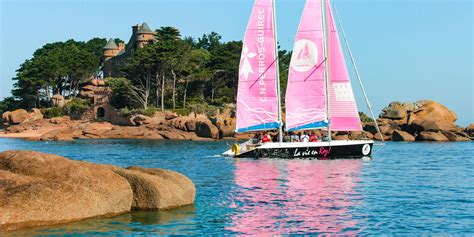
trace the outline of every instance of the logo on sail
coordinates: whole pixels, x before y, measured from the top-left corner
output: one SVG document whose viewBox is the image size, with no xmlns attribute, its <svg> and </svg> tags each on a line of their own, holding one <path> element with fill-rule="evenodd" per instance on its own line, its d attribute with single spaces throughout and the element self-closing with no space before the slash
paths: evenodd
<svg viewBox="0 0 474 237">
<path fill-rule="evenodd" d="M 305 72 L 313 68 L 317 64 L 318 54 L 318 50 L 316 46 L 311 40 L 302 39 L 295 42 L 293 56 L 292 54 L 291 65 L 292 69 L 298 72 Z"/>
<path fill-rule="evenodd" d="M 255 53 L 249 52 L 247 45 L 244 45 L 242 55 L 241 57 L 243 61 L 242 64 L 240 71 L 240 73 L 244 75 L 245 80 L 248 80 L 248 77 L 250 73 L 254 74 L 254 72 L 251 65 L 249 61 L 249 59 L 253 58 L 257 55 Z"/>
</svg>

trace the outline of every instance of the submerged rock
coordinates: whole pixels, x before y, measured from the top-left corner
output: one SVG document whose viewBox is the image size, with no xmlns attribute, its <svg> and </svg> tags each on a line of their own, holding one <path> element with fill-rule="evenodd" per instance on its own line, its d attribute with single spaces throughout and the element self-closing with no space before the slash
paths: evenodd
<svg viewBox="0 0 474 237">
<path fill-rule="evenodd" d="M 126 169 L 108 165 L 99 165 L 86 162 L 76 161 L 54 155 L 31 151 L 8 151 L 0 153 L 0 231 L 36 226 L 49 225 L 74 221 L 97 216 L 108 216 L 120 214 L 135 209 L 141 210 L 146 209 L 162 210 L 192 204 L 195 197 L 195 186 L 187 177 L 176 172 L 159 169 L 147 169 L 139 167 L 133 167 Z"/>
</svg>

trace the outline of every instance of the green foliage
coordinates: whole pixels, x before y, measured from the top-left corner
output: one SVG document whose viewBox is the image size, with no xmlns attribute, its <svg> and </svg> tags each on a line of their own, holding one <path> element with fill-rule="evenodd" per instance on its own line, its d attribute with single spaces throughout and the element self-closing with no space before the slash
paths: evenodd
<svg viewBox="0 0 474 237">
<path fill-rule="evenodd" d="M 123 108 L 119 110 L 119 112 L 123 117 L 127 117 L 135 115 L 144 115 L 149 117 L 153 117 L 155 113 L 161 111 L 161 109 L 152 107 L 150 107 L 146 109 L 134 109 L 130 110 L 129 108 Z"/>
<path fill-rule="evenodd" d="M 191 112 L 192 111 L 188 108 L 183 108 L 179 109 L 171 110 L 181 116 L 188 116 Z"/>
<path fill-rule="evenodd" d="M 7 97 L 0 101 L 0 115 L 7 111 L 11 111 L 16 109 L 20 106 L 18 106 L 18 101 L 14 101 L 16 100 L 12 97 Z"/>
<path fill-rule="evenodd" d="M 121 70 L 124 76 L 120 78 L 105 78 L 106 85 L 112 88 L 113 93 L 110 103 L 121 111 L 125 116 L 137 113 L 152 115 L 156 110 L 173 109 L 178 113 L 187 114 L 191 111 L 212 114 L 216 112 L 217 108 L 236 101 L 242 41 L 234 41 L 224 42 L 218 33 L 212 32 L 196 39 L 189 37 L 181 37 L 181 32 L 177 28 L 166 26 L 156 30 L 156 43 L 150 44 L 133 52 L 132 56 L 123 62 Z M 75 98 L 81 85 L 87 80 L 95 76 L 101 64 L 101 58 L 106 40 L 101 38 L 94 38 L 86 42 L 72 40 L 47 44 L 35 51 L 32 58 L 25 61 L 17 71 L 14 89 L 12 93 L 18 106 L 27 109 L 34 107 L 40 107 L 49 103 L 51 96 L 58 93 L 67 98 Z M 291 57 L 291 52 L 280 49 L 279 56 L 281 96 L 284 97 L 288 76 L 288 70 Z M 62 114 L 79 114 L 87 108 L 85 103 L 75 101 L 66 107 Z M 59 114 L 53 109 L 50 113 L 54 115 Z M 6 106 L 0 103 L 0 110 Z M 115 39 L 117 43 L 123 41 Z"/>
<path fill-rule="evenodd" d="M 361 122 L 365 123 L 369 122 L 373 122 L 375 121 L 364 113 L 363 112 L 359 112 L 359 116 L 361 120 Z"/>
<path fill-rule="evenodd" d="M 205 104 L 191 104 L 190 106 L 189 104 L 189 109 L 193 112 L 197 114 L 201 114 L 203 113 L 205 114 L 209 117 L 211 117 L 215 115 L 220 111 L 219 107 L 211 105 Z"/>
<path fill-rule="evenodd" d="M 63 42 L 50 43 L 35 51 L 32 58 L 25 61 L 17 71 L 17 75 L 13 80 L 15 81 L 12 93 L 15 99 L 19 101 L 19 106 L 26 109 L 37 107 L 48 103 L 52 95 L 58 93 L 66 97 L 75 97 L 79 91 L 79 85 L 83 82 L 96 75 L 100 64 L 102 52 L 102 48 L 105 43 L 105 39 L 95 38 L 87 42 L 83 42 L 71 40 Z"/>
<path fill-rule="evenodd" d="M 113 93 L 111 98 L 110 101 L 111 105 L 118 109 L 120 109 L 128 107 L 134 107 L 135 105 L 130 90 L 130 82 L 128 79 L 124 78 L 115 78 L 109 77 L 111 78 L 105 78 L 106 86 L 108 86 L 112 89 Z"/>
<path fill-rule="evenodd" d="M 84 99 L 75 98 L 67 103 L 66 103 L 62 109 L 64 114 L 66 114 L 72 117 L 73 118 L 78 118 L 91 107 L 88 101 Z"/>
<path fill-rule="evenodd" d="M 49 118 L 60 117 L 66 115 L 62 109 L 57 107 L 52 107 L 50 108 L 45 108 L 41 109 L 42 115 L 43 113 L 44 118 Z"/>
</svg>

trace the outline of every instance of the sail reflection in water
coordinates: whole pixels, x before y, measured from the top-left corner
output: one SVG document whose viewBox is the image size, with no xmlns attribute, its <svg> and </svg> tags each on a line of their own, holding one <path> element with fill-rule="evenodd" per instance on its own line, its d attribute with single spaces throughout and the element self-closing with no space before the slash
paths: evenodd
<svg viewBox="0 0 474 237">
<path fill-rule="evenodd" d="M 361 204 L 361 196 L 355 191 L 355 187 L 358 182 L 362 160 L 342 160 L 326 161 L 304 160 L 240 160 L 236 162 L 235 181 L 238 187 L 232 207 L 236 208 L 236 213 L 232 218 L 232 224 L 226 229 L 243 234 L 272 234 L 295 233 L 332 233 L 357 234 L 357 223 L 352 217 L 350 208 Z"/>
</svg>

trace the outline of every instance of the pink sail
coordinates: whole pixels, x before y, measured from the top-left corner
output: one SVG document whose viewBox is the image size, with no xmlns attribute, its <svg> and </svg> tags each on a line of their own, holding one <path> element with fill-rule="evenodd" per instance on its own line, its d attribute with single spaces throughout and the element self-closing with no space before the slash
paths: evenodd
<svg viewBox="0 0 474 237">
<path fill-rule="evenodd" d="M 293 53 L 290 65 L 288 83 L 286 94 L 286 127 L 287 131 L 321 128 L 327 126 L 326 97 L 324 77 L 325 69 L 322 15 L 321 6 L 321 0 L 307 0 L 303 13 L 294 45 Z"/>
<path fill-rule="evenodd" d="M 351 84 L 350 82 L 346 64 L 342 50 L 341 45 L 334 20 L 330 2 L 326 0 L 326 19 L 328 35 L 327 37 L 328 51 L 329 80 L 330 108 L 330 126 L 333 131 L 362 131 L 361 124 Z"/>
<path fill-rule="evenodd" d="M 245 35 L 240 64 L 237 103 L 237 120 L 236 127 L 238 132 L 274 129 L 279 128 L 278 116 L 278 112 L 277 77 L 276 57 L 275 49 L 276 45 L 274 28 L 273 23 L 273 0 L 256 0 L 252 12 Z"/>
</svg>

